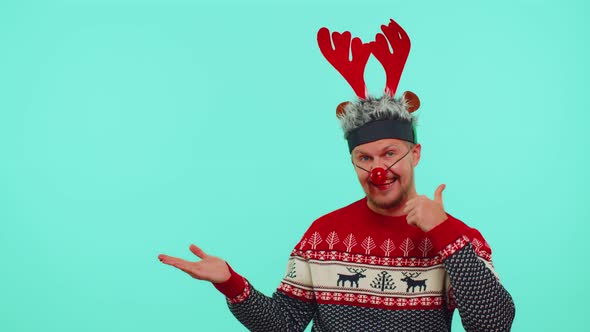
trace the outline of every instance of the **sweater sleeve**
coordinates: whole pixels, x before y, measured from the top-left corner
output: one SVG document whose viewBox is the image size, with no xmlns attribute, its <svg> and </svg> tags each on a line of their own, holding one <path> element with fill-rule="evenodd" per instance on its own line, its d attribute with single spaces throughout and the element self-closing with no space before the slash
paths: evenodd
<svg viewBox="0 0 590 332">
<path fill-rule="evenodd" d="M 245 327 L 254 332 L 258 331 L 263 332 L 269 331 L 284 332 L 304 331 L 307 326 L 314 315 L 316 306 L 314 301 L 308 301 L 289 296 L 278 289 L 270 298 L 253 288 L 247 280 L 238 274 L 230 268 L 231 276 L 229 280 L 223 283 L 213 285 L 226 296 L 227 301 L 229 308 L 232 313 Z"/>
<path fill-rule="evenodd" d="M 502 285 L 493 268 L 491 260 L 491 250 L 481 235 L 477 230 L 470 228 L 450 215 L 447 220 L 429 232 L 435 247 L 444 259 L 443 263 L 449 277 L 451 288 L 449 292 L 451 301 L 457 307 L 464 327 L 466 331 L 509 331 L 515 314 L 515 307 L 511 296 Z"/>
</svg>

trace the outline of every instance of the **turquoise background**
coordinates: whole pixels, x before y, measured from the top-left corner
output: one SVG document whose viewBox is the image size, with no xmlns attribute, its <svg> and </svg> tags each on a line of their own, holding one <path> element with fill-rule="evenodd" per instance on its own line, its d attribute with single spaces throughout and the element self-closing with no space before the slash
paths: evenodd
<svg viewBox="0 0 590 332">
<path fill-rule="evenodd" d="M 288 255 L 309 224 L 319 216 L 362 197 L 335 115 L 336 104 L 355 97 L 350 87 L 320 54 L 314 37 L 322 25 L 338 31 L 349 30 L 367 42 L 391 16 L 409 32 L 413 45 L 398 91 L 412 90 L 422 98 L 418 131 L 424 149 L 417 171 L 418 192 L 432 196 L 439 183 L 447 183 L 444 199 L 446 210 L 482 232 L 494 250 L 495 266 L 518 308 L 513 331 L 589 331 L 587 258 L 588 240 L 588 142 L 590 67 L 588 1 L 363 1 L 249 2 L 198 3 L 191 1 L 2 1 L 0 5 L 0 250 L 3 257 L 0 269 L 0 331 L 244 331 L 226 308 L 223 297 L 208 283 L 197 281 L 157 261 L 159 252 L 193 259 L 187 246 L 194 242 L 210 253 L 225 258 L 260 290 L 271 295 L 283 275 Z M 374 57 L 367 66 L 367 83 L 372 94 L 381 94 L 386 77 Z M 461 331 L 459 316 L 455 316 L 454 331 Z"/>
</svg>

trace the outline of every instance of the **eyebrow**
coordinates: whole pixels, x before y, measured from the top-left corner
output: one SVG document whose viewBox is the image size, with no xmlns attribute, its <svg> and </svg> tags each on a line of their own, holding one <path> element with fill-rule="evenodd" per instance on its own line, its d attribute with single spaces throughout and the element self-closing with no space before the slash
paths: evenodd
<svg viewBox="0 0 590 332">
<path fill-rule="evenodd" d="M 399 150 L 400 149 L 399 144 L 394 143 L 389 145 L 388 145 L 381 149 L 380 151 L 381 153 L 385 151 L 392 149 L 390 148 L 395 148 Z M 362 150 L 358 150 L 353 154 L 358 155 L 368 155 L 370 154 Z"/>
<path fill-rule="evenodd" d="M 394 143 L 395 144 L 391 144 L 385 147 L 381 150 L 382 152 L 388 150 L 392 149 L 390 148 L 394 148 L 399 149 L 400 148 L 399 145 Z"/>
</svg>

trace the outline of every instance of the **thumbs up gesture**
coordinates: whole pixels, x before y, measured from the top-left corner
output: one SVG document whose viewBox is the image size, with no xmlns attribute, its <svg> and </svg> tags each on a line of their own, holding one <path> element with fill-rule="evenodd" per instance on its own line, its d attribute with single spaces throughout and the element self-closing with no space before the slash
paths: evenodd
<svg viewBox="0 0 590 332">
<path fill-rule="evenodd" d="M 441 184 L 436 188 L 434 195 L 434 200 L 429 199 L 426 195 L 422 195 L 411 198 L 405 205 L 404 210 L 408 224 L 416 226 L 426 232 L 437 226 L 447 219 L 447 216 L 444 210 L 442 198 L 442 193 L 446 186 L 445 184 Z"/>
</svg>

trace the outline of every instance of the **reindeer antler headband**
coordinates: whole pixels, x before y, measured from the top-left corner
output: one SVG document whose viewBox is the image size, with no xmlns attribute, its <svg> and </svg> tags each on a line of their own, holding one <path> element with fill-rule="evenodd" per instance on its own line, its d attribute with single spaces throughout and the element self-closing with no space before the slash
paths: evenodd
<svg viewBox="0 0 590 332">
<path fill-rule="evenodd" d="M 414 93 L 407 91 L 398 100 L 394 97 L 410 48 L 410 41 L 405 31 L 394 21 L 390 20 L 389 24 L 380 26 L 383 33 L 377 33 L 375 40 L 364 44 L 358 36 L 351 40 L 351 33 L 347 31 L 341 33 L 335 32 L 331 34 L 327 28 L 321 28 L 318 32 L 317 37 L 320 50 L 329 63 L 337 69 L 353 89 L 359 100 L 354 103 L 348 102 L 341 103 L 337 108 L 337 114 L 347 139 L 350 151 L 359 145 L 385 138 L 396 138 L 416 143 L 416 138 L 414 130 L 415 118 L 410 114 L 420 107 L 420 101 Z M 386 81 L 385 94 L 379 98 L 369 97 L 364 79 L 364 72 L 366 64 L 372 53 L 383 66 L 386 73 Z M 389 45 L 394 51 L 390 53 Z M 352 52 L 352 59 L 348 58 Z"/>
</svg>

